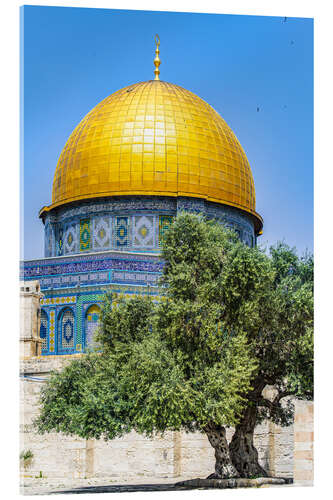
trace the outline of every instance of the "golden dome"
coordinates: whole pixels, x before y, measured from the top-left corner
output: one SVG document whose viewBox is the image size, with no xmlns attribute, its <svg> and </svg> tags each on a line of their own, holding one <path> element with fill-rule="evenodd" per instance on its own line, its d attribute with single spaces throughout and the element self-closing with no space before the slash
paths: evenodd
<svg viewBox="0 0 333 500">
<path fill-rule="evenodd" d="M 53 182 L 52 205 L 43 209 L 43 211 L 74 201 L 100 197 L 128 195 L 185 196 L 203 198 L 210 201 L 234 206 L 254 215 L 258 227 L 262 225 L 261 218 L 255 211 L 255 192 L 252 174 L 246 155 L 231 129 L 214 109 L 199 97 L 177 85 L 157 80 L 152 80 L 128 86 L 107 97 L 86 115 L 71 134 L 59 158 Z"/>
</svg>

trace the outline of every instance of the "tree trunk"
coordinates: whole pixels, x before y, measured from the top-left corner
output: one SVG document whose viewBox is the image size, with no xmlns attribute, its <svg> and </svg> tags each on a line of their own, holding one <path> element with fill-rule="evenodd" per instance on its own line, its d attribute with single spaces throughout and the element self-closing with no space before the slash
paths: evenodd
<svg viewBox="0 0 333 500">
<path fill-rule="evenodd" d="M 240 476 L 245 478 L 258 477 L 267 477 L 267 473 L 260 465 L 258 461 L 258 453 L 253 443 L 254 430 L 256 423 L 256 418 L 257 410 L 255 406 L 251 406 L 246 409 L 240 422 L 235 428 L 235 432 L 229 446 L 230 454 L 232 461 Z"/>
<path fill-rule="evenodd" d="M 226 432 L 224 427 L 213 424 L 210 424 L 204 429 L 211 445 L 215 451 L 215 473 L 211 474 L 207 479 L 221 479 L 239 477 L 239 475 L 237 471 L 232 463 L 229 451 L 228 443 L 226 439 Z"/>
</svg>

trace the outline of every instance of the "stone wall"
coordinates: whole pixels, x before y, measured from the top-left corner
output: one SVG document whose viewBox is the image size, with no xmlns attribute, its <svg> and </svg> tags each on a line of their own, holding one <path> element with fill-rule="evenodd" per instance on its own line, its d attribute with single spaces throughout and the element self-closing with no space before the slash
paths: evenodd
<svg viewBox="0 0 333 500">
<path fill-rule="evenodd" d="M 40 300 L 43 296 L 40 290 L 40 285 L 38 281 L 33 281 L 27 282 L 21 281 L 20 284 L 20 358 L 28 358 L 32 356 L 40 355 L 41 351 L 41 340 L 39 336 L 40 326 Z"/>
<path fill-rule="evenodd" d="M 294 439 L 294 483 L 300 485 L 313 485 L 313 463 L 314 419 L 314 407 L 313 402 L 303 401 L 297 400 L 295 406 Z"/>
<path fill-rule="evenodd" d="M 73 359 L 73 355 L 58 357 L 37 357 L 21 361 L 21 413 L 20 446 L 21 450 L 30 450 L 34 453 L 31 463 L 24 467 L 22 462 L 22 475 L 31 478 L 41 475 L 50 479 L 69 479 L 74 480 L 87 478 L 104 479 L 112 481 L 135 480 L 147 478 L 181 478 L 207 477 L 214 469 L 214 452 L 205 435 L 198 433 L 191 434 L 166 432 L 164 436 L 158 436 L 153 439 L 148 439 L 133 432 L 122 438 L 107 442 L 100 440 L 87 440 L 56 434 L 39 435 L 34 432 L 32 422 L 38 411 L 37 403 L 40 390 L 51 369 L 58 369 Z M 258 450 L 260 463 L 272 476 L 293 477 L 293 459 L 294 439 L 293 426 L 281 428 L 267 421 L 255 429 L 255 444 Z M 227 436 L 230 441 L 233 430 L 228 428 Z M 296 426 L 301 424 L 296 415 Z M 302 458 L 297 455 L 297 460 Z"/>
</svg>

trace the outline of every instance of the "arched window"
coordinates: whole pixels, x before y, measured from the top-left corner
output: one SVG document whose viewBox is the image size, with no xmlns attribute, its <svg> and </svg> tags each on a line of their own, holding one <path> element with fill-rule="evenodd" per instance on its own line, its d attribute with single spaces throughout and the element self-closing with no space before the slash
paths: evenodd
<svg viewBox="0 0 333 500">
<path fill-rule="evenodd" d="M 44 353 L 47 352 L 48 346 L 48 318 L 47 314 L 43 308 L 41 311 L 40 333 L 40 337 L 42 340 L 41 350 L 43 354 Z"/>
<path fill-rule="evenodd" d="M 73 311 L 69 308 L 65 308 L 60 314 L 60 318 L 58 332 L 58 351 L 60 352 L 67 353 L 73 351 L 74 347 L 75 320 Z"/>
<path fill-rule="evenodd" d="M 85 320 L 85 348 L 91 348 L 96 347 L 96 343 L 95 343 L 93 338 L 96 330 L 97 329 L 101 311 L 98 305 L 94 304 L 88 308 L 86 313 Z"/>
</svg>

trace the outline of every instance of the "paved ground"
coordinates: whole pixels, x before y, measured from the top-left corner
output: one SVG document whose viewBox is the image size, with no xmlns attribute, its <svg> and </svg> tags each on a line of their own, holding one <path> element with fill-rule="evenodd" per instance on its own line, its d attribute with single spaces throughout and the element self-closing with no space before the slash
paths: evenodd
<svg viewBox="0 0 333 500">
<path fill-rule="evenodd" d="M 88 494 L 97 493 L 111 493 L 134 492 L 146 492 L 177 491 L 193 489 L 199 489 L 197 488 L 191 488 L 183 486 L 177 486 L 174 484 L 140 484 L 136 485 L 121 485 L 99 486 L 93 486 L 60 491 L 53 493 L 56 494 L 79 494 L 90 493 Z"/>
<path fill-rule="evenodd" d="M 192 487 L 188 485 L 184 486 L 176 485 L 176 483 L 185 478 L 169 478 L 151 479 L 150 481 L 146 478 L 145 480 L 134 482 L 137 484 L 131 484 L 130 480 L 127 484 L 109 484 L 113 481 L 103 484 L 90 484 L 83 480 L 78 480 L 78 484 L 75 487 L 63 484 L 47 484 L 44 480 L 44 484 L 37 485 L 36 483 L 22 485 L 21 492 L 24 495 L 67 494 L 103 493 L 142 492 L 182 491 L 196 489 L 207 490 L 208 488 L 204 486 L 200 486 Z M 292 486 L 292 484 L 288 485 L 273 485 L 263 485 L 260 487 L 281 487 Z"/>
<path fill-rule="evenodd" d="M 99 479 L 79 479 L 71 481 L 42 478 L 29 478 L 25 477 L 21 485 L 21 494 L 26 495 L 40 495 L 60 493 L 95 493 L 109 491 L 107 492 L 130 491 L 166 491 L 175 490 L 174 483 L 191 478 L 182 476 L 174 478 L 149 478 L 121 480 L 113 480 L 109 478 Z M 187 488 L 179 488 L 182 489 L 189 489 Z"/>
</svg>

